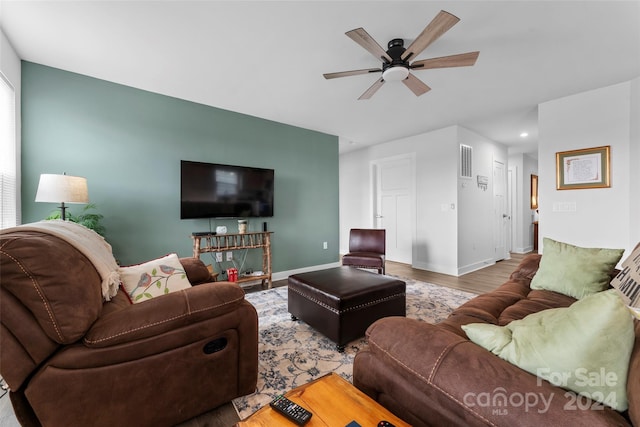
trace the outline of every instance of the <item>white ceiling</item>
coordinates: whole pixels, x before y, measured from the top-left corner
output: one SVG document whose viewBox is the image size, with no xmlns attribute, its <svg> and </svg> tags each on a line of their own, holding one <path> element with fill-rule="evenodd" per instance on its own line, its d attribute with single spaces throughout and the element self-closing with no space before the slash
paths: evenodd
<svg viewBox="0 0 640 427">
<path fill-rule="evenodd" d="M 536 152 L 538 103 L 640 77 L 640 1 L 254 1 L 0 1 L 0 26 L 22 59 L 158 93 L 339 136 L 341 152 L 458 124 L 510 146 L 510 152 Z M 474 67 L 413 71 L 433 89 L 418 98 L 400 82 L 388 82 L 369 101 L 356 100 L 380 75 L 360 75 L 325 81 L 322 73 L 378 67 L 382 64 L 343 33 L 362 26 L 384 49 L 391 38 L 403 38 L 407 46 L 442 8 L 462 20 L 415 59 L 422 59 L 480 50 L 480 56 Z M 525 141 L 518 135 L 524 130 L 531 134 Z"/>
</svg>

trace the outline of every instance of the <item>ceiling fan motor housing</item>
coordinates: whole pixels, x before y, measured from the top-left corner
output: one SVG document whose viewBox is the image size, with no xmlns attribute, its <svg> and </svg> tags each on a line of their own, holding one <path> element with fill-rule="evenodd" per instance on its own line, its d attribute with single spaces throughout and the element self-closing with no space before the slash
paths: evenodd
<svg viewBox="0 0 640 427">
<path fill-rule="evenodd" d="M 404 43 L 404 39 L 396 38 L 388 42 L 388 48 L 387 53 L 392 60 L 390 63 L 383 60 L 382 68 L 383 72 L 383 79 L 387 81 L 397 81 L 405 79 L 409 73 L 409 62 L 402 59 L 401 56 L 405 52 Z"/>
</svg>

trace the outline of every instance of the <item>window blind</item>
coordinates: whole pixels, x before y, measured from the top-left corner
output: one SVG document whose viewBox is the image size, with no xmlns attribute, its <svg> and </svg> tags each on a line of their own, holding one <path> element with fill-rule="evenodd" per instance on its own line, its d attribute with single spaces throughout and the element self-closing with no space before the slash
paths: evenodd
<svg viewBox="0 0 640 427">
<path fill-rule="evenodd" d="M 18 221 L 17 190 L 16 125 L 15 96 L 15 92 L 13 87 L 4 76 L 0 72 L 0 188 L 0 229 L 11 227 L 17 225 Z"/>
</svg>

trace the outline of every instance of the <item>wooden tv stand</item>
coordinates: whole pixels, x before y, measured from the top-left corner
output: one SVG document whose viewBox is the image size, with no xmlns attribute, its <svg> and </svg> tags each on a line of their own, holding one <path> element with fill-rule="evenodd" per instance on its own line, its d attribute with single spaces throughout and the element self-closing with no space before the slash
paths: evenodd
<svg viewBox="0 0 640 427">
<path fill-rule="evenodd" d="M 202 253 L 214 253 L 246 249 L 257 249 L 262 248 L 263 254 L 262 271 L 263 275 L 242 276 L 238 278 L 238 284 L 257 280 L 261 280 L 263 288 L 267 284 L 268 289 L 272 287 L 271 243 L 270 242 L 270 236 L 273 232 L 246 232 L 248 233 L 226 234 L 216 234 L 192 235 L 193 243 L 193 257 L 199 259 Z"/>
</svg>

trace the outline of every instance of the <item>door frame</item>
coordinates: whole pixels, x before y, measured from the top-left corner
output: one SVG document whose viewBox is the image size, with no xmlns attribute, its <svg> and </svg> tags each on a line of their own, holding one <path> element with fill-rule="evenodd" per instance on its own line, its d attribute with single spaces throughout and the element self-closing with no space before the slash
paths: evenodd
<svg viewBox="0 0 640 427">
<path fill-rule="evenodd" d="M 494 226 L 493 232 L 494 250 L 494 261 L 510 259 L 511 234 L 512 222 L 510 207 L 509 187 L 508 183 L 509 173 L 508 164 L 504 160 L 493 157 L 492 174 L 494 179 L 493 192 L 494 217 L 493 220 L 494 224 L 497 224 L 496 219 L 501 219 L 501 226 L 497 227 Z M 502 197 L 503 201 L 502 212 L 496 212 L 495 200 L 497 193 L 497 180 L 495 172 L 497 162 L 502 166 L 501 186 L 503 194 Z M 499 255 L 496 250 L 499 246 L 495 246 L 497 242 L 499 233 L 503 235 L 502 243 L 505 251 Z M 498 228 L 502 229 L 499 232 Z"/>
<path fill-rule="evenodd" d="M 399 160 L 408 159 L 410 166 L 410 185 L 409 190 L 410 208 L 410 212 L 411 254 L 411 265 L 413 266 L 415 262 L 416 246 L 416 223 L 417 219 L 416 210 L 417 203 L 416 186 L 416 153 L 413 152 L 375 159 L 370 161 L 369 186 L 369 212 L 368 212 L 370 227 L 376 228 L 377 194 L 377 181 L 378 171 L 381 163 Z"/>
</svg>

